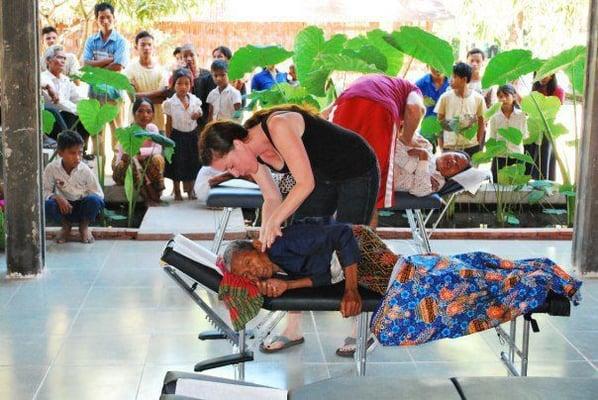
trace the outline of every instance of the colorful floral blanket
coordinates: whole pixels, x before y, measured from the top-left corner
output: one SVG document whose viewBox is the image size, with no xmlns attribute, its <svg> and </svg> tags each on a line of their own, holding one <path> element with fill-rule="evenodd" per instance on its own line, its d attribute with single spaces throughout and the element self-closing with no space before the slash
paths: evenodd
<svg viewBox="0 0 598 400">
<path fill-rule="evenodd" d="M 533 311 L 544 303 L 549 291 L 568 296 L 576 305 L 580 299 L 579 292 L 581 282 L 571 277 L 550 259 L 539 258 L 511 261 L 484 252 L 474 252 L 447 257 L 432 254 L 401 257 L 396 264 L 392 282 L 371 321 L 371 330 L 383 345 L 408 346 L 445 338 L 455 338 L 489 329 L 523 314 Z"/>
</svg>

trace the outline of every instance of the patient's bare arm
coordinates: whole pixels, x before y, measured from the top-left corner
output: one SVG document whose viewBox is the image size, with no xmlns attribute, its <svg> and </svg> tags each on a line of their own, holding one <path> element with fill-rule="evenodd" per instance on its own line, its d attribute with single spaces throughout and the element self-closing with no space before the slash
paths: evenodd
<svg viewBox="0 0 598 400">
<path fill-rule="evenodd" d="M 208 181 L 210 187 L 213 187 L 218 185 L 224 182 L 228 181 L 232 179 L 237 179 L 235 176 L 227 172 L 221 174 L 211 178 Z M 239 179 L 244 179 L 253 182 L 254 180 L 249 176 L 242 176 L 244 177 L 239 177 Z"/>
<path fill-rule="evenodd" d="M 306 287 L 312 287 L 314 282 L 309 278 L 303 278 L 295 280 L 284 280 L 273 278 L 268 279 L 260 281 L 257 283 L 261 294 L 270 297 L 278 297 L 282 295 L 286 290 L 299 288 Z"/>
<path fill-rule="evenodd" d="M 360 295 L 358 289 L 357 264 L 352 264 L 344 269 L 345 281 L 345 291 L 341 302 L 340 311 L 343 317 L 348 317 L 358 315 L 361 311 L 362 304 Z"/>
</svg>

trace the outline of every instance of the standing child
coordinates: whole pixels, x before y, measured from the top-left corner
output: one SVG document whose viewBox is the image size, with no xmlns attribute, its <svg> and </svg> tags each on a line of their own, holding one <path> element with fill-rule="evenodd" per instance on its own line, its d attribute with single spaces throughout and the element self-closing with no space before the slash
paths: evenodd
<svg viewBox="0 0 598 400">
<path fill-rule="evenodd" d="M 523 138 L 527 137 L 527 124 L 526 115 L 520 109 L 519 105 L 516 100 L 517 93 L 514 87 L 509 84 L 498 87 L 497 94 L 498 99 L 501 104 L 501 108 L 489 121 L 489 137 L 499 140 L 505 140 L 499 135 L 498 130 L 512 127 L 521 131 Z M 491 168 L 494 182 L 498 182 L 498 171 L 504 167 L 514 163 L 518 160 L 508 158 L 503 156 L 500 156 L 493 159 Z M 523 153 L 524 147 L 522 143 L 516 144 L 507 141 L 507 148 L 509 152 Z"/>
<path fill-rule="evenodd" d="M 201 101 L 191 93 L 191 89 L 193 80 L 191 72 L 186 67 L 175 71 L 171 80 L 172 89 L 176 93 L 162 104 L 167 117 L 166 126 L 166 135 L 175 142 L 174 152 L 171 163 L 166 165 L 165 176 L 173 180 L 175 200 L 181 201 L 182 197 L 180 189 L 180 182 L 183 181 L 183 189 L 187 194 L 189 199 L 196 199 L 193 189 L 194 181 L 201 166 L 198 151 L 198 137 L 199 133 L 197 120 L 202 116 Z"/>
<path fill-rule="evenodd" d="M 83 243 L 92 243 L 94 239 L 89 229 L 89 224 L 95 220 L 104 207 L 103 192 L 95 175 L 87 165 L 81 162 L 83 151 L 83 140 L 77 132 L 66 130 L 59 134 L 57 140 L 57 149 L 60 157 L 46 166 L 43 176 L 43 188 L 45 203 L 45 211 L 48 218 L 56 221 L 60 221 L 62 228 L 57 239 L 57 243 L 63 243 L 68 239 L 73 223 L 79 223 L 79 230 L 80 238 Z"/>
<path fill-rule="evenodd" d="M 209 93 L 206 101 L 209 105 L 208 118 L 208 122 L 224 120 L 236 120 L 240 122 L 238 112 L 241 108 L 241 102 L 242 100 L 240 92 L 231 85 L 230 86 L 227 73 L 228 67 L 226 61 L 218 59 L 211 64 L 211 72 L 213 80 L 216 84 L 216 88 Z"/>
</svg>

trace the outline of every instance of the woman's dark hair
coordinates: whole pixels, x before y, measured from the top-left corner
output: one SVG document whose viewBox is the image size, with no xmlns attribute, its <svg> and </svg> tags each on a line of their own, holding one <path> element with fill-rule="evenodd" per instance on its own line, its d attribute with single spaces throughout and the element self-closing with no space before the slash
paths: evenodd
<svg viewBox="0 0 598 400">
<path fill-rule="evenodd" d="M 549 96 L 553 96 L 556 89 L 558 85 L 557 79 L 555 74 L 551 74 L 549 82 L 545 85 L 542 85 L 540 81 L 542 80 L 539 80 L 535 81 L 532 86 L 532 91 L 540 91 L 541 89 L 545 89 L 546 95 Z M 534 79 L 536 76 L 536 72 L 534 72 Z"/>
<path fill-rule="evenodd" d="M 58 33 L 55 27 L 51 26 L 47 26 L 43 28 L 42 27 L 41 34 L 42 36 L 53 32 L 57 34 L 58 36 Z"/>
<path fill-rule="evenodd" d="M 219 59 L 212 61 L 212 63 L 210 69 L 212 72 L 217 71 L 222 71 L 227 72 L 228 70 L 228 64 L 226 61 Z"/>
<path fill-rule="evenodd" d="M 219 46 L 214 49 L 213 49 L 211 54 L 213 55 L 216 51 L 218 51 L 224 55 L 227 60 L 230 60 L 232 57 L 232 52 L 228 47 L 224 46 Z"/>
<path fill-rule="evenodd" d="M 109 10 L 114 17 L 115 12 L 114 8 L 111 4 L 104 2 L 100 2 L 102 3 L 97 3 L 94 7 L 94 14 L 96 19 L 97 19 L 100 12 L 104 11 Z"/>
<path fill-rule="evenodd" d="M 190 81 L 192 85 L 193 83 L 193 76 L 190 70 L 186 68 L 179 68 L 174 71 L 170 79 L 171 89 L 175 90 L 174 89 L 174 87 L 178 79 L 182 78 L 183 77 L 187 77 Z"/>
<path fill-rule="evenodd" d="M 175 47 L 175 48 L 173 52 L 173 56 L 175 56 L 175 57 L 182 52 L 182 47 L 179 46 Z"/>
<path fill-rule="evenodd" d="M 140 40 L 147 37 L 152 38 L 150 39 L 154 40 L 154 38 L 149 32 L 144 30 L 138 33 L 135 38 L 135 44 L 137 45 L 139 40 Z"/>
<path fill-rule="evenodd" d="M 83 146 L 84 142 L 80 134 L 77 132 L 70 130 L 64 130 L 58 135 L 57 140 L 57 150 L 62 151 L 75 146 Z"/>
<path fill-rule="evenodd" d="M 218 158 L 222 157 L 229 153 L 233 148 L 233 144 L 234 140 L 246 140 L 248 135 L 248 130 L 240 124 L 230 121 L 215 121 L 206 126 L 201 133 L 199 141 L 199 154 L 202 164 L 208 166 L 213 163 L 215 156 Z"/>
<path fill-rule="evenodd" d="M 200 136 L 199 145 L 200 158 L 203 165 L 211 165 L 215 156 L 220 157 L 224 156 L 233 149 L 233 140 L 240 140 L 245 141 L 248 135 L 248 129 L 256 126 L 267 120 L 269 116 L 276 112 L 296 112 L 305 115 L 317 116 L 317 111 L 313 109 L 292 104 L 288 104 L 260 110 L 256 112 L 245 122 L 243 126 L 231 121 L 219 121 L 208 124 L 203 130 Z"/>
<path fill-rule="evenodd" d="M 133 104 L 132 111 L 133 109 L 133 114 L 135 114 L 142 104 L 145 103 L 149 104 L 152 110 L 152 112 L 155 112 L 154 105 L 152 101 L 149 98 L 145 97 L 137 97 L 134 102 Z"/>
<path fill-rule="evenodd" d="M 486 56 L 485 54 L 481 49 L 477 48 L 473 48 L 467 52 L 467 57 L 466 55 L 467 59 L 470 55 L 479 54 L 482 56 L 482 60 L 485 60 Z"/>
<path fill-rule="evenodd" d="M 513 104 L 514 108 L 520 108 L 520 106 L 516 99 L 517 97 L 517 92 L 513 85 L 509 84 L 507 84 L 500 86 L 497 90 L 497 96 L 502 93 L 503 94 L 512 95 L 514 98 Z"/>
<path fill-rule="evenodd" d="M 468 64 L 461 62 L 457 62 L 453 67 L 453 74 L 457 76 L 462 78 L 466 78 L 466 82 L 469 83 L 471 79 L 472 75 L 472 68 Z"/>
</svg>

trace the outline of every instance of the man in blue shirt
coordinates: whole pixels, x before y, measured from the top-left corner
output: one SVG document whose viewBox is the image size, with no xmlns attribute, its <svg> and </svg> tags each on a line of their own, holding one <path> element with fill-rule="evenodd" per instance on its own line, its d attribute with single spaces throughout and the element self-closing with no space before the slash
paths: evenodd
<svg viewBox="0 0 598 400">
<path fill-rule="evenodd" d="M 430 66 L 430 73 L 424 76 L 416 82 L 416 86 L 420 89 L 424 98 L 424 104 L 426 107 L 426 112 L 425 117 L 432 116 L 436 116 L 434 109 L 439 97 L 445 92 L 446 92 L 449 86 L 449 79 L 439 71 Z"/>
<path fill-rule="evenodd" d="M 129 55 L 129 46 L 127 41 L 114 29 L 115 19 L 113 6 L 107 3 L 97 3 L 94 8 L 95 18 L 100 28 L 99 32 L 91 36 L 86 40 L 83 57 L 85 65 L 106 69 L 118 72 L 122 72 L 128 63 Z M 108 102 L 114 104 L 115 101 L 120 99 L 121 95 L 119 91 L 109 87 L 106 94 L 102 93 L 96 93 L 90 88 L 89 94 L 91 98 L 95 98 L 102 100 L 107 97 Z M 114 133 L 116 128 L 122 126 L 121 116 L 122 110 L 116 120 L 110 123 L 112 133 L 112 147 L 116 149 L 116 139 Z M 103 155 L 104 150 L 104 134 L 100 135 L 100 145 L 99 154 Z"/>
<path fill-rule="evenodd" d="M 260 72 L 253 76 L 251 83 L 251 91 L 260 91 L 264 90 L 269 89 L 277 83 L 283 83 L 287 82 L 287 73 L 280 72 L 276 69 L 275 65 L 269 65 Z"/>
</svg>

